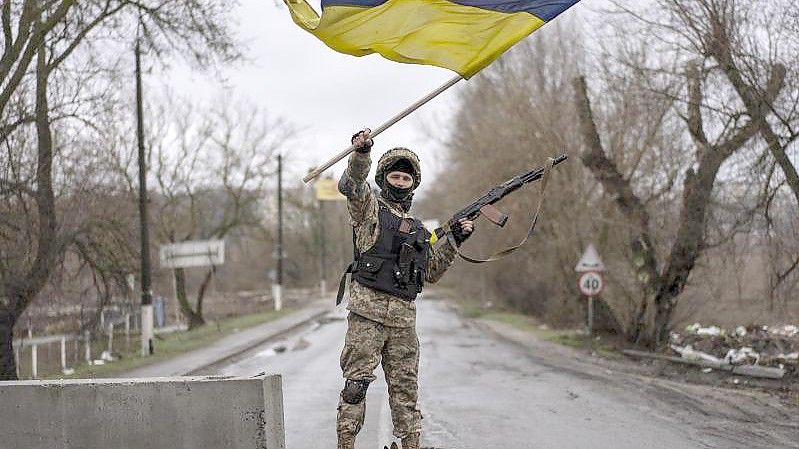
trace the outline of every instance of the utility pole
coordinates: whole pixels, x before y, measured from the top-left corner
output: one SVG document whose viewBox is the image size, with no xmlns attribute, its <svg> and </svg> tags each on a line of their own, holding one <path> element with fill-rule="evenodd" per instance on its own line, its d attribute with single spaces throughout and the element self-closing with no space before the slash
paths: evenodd
<svg viewBox="0 0 799 449">
<path fill-rule="evenodd" d="M 276 251 L 277 265 L 276 282 L 273 286 L 274 309 L 278 311 L 282 309 L 282 296 L 283 274 L 283 258 L 284 254 L 283 245 L 283 217 L 282 184 L 282 154 L 277 154 L 278 168 L 278 182 L 277 191 L 278 213 L 278 241 Z"/>
<path fill-rule="evenodd" d="M 326 241 L 325 230 L 324 201 L 318 200 L 319 210 L 319 222 L 320 244 L 321 248 L 320 255 L 320 296 L 326 296 L 326 266 L 325 262 L 327 257 L 326 254 Z"/>
<path fill-rule="evenodd" d="M 137 35 L 135 47 L 136 104 L 139 178 L 139 203 L 140 225 L 141 259 L 141 355 L 146 356 L 154 354 L 153 339 L 153 314 L 151 280 L 150 251 L 148 221 L 148 206 L 146 173 L 146 159 L 144 142 L 143 106 L 140 39 Z"/>
</svg>

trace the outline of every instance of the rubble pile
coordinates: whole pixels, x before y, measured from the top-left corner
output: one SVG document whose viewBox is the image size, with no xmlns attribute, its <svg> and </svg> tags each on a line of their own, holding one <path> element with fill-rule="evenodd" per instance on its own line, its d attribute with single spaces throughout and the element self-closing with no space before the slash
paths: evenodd
<svg viewBox="0 0 799 449">
<path fill-rule="evenodd" d="M 744 327 L 740 326 L 730 332 L 716 326 L 703 327 L 699 322 L 686 327 L 684 333 L 671 333 L 671 349 L 682 357 L 727 363 L 731 365 L 757 365 L 784 369 L 788 376 L 799 376 L 799 325 L 786 325 L 773 327 L 762 325 Z"/>
</svg>

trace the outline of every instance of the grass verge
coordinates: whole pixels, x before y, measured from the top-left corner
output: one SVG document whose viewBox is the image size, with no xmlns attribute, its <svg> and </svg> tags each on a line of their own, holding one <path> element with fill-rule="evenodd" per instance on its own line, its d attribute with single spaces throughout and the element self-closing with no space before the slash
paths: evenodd
<svg viewBox="0 0 799 449">
<path fill-rule="evenodd" d="M 101 378 L 118 376 L 128 371 L 163 361 L 168 359 L 209 345 L 224 337 L 245 329 L 277 319 L 291 312 L 284 310 L 279 312 L 272 311 L 225 319 L 209 323 L 203 327 L 189 331 L 174 333 L 156 337 L 154 341 L 154 355 L 149 357 L 143 357 L 139 355 L 140 339 L 132 336 L 130 343 L 126 345 L 129 349 L 118 354 L 120 358 L 113 362 L 107 362 L 102 365 L 93 365 L 81 364 L 75 367 L 75 373 L 68 375 L 56 373 L 42 377 L 47 379 Z"/>
<path fill-rule="evenodd" d="M 584 349 L 589 349 L 605 357 L 612 358 L 621 358 L 621 354 L 611 345 L 602 340 L 601 336 L 592 338 L 576 330 L 566 329 L 552 329 L 532 317 L 518 313 L 508 312 L 487 311 L 473 305 L 464 306 L 461 310 L 464 315 L 471 318 L 476 318 L 504 323 L 523 331 L 531 333 L 544 340 L 570 347 Z"/>
</svg>

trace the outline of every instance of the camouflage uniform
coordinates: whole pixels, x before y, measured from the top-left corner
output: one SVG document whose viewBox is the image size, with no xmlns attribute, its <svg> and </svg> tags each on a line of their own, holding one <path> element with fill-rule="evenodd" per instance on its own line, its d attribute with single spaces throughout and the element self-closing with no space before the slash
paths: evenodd
<svg viewBox="0 0 799 449">
<path fill-rule="evenodd" d="M 417 406 L 419 346 L 415 328 L 416 304 L 352 281 L 350 285 L 348 327 L 345 344 L 340 360 L 344 378 L 353 381 L 373 381 L 376 377 L 372 371 L 382 362 L 387 384 L 395 436 L 402 438 L 421 431 L 421 414 Z M 380 229 L 378 221 L 379 201 L 384 203 L 394 215 L 404 218 L 413 218 L 392 203 L 384 200 L 374 193 L 366 180 L 371 164 L 370 154 L 356 153 L 351 154 L 348 167 L 339 183 L 339 189 L 348 199 L 348 205 L 358 250 L 364 252 L 376 243 Z M 337 432 L 355 435 L 361 430 L 365 416 L 365 399 L 356 404 L 349 403 L 341 397 L 338 409 Z M 450 243 L 446 241 L 430 248 L 425 282 L 438 282 L 457 255 Z M 419 181 L 418 174 L 414 176 L 416 186 Z"/>
</svg>

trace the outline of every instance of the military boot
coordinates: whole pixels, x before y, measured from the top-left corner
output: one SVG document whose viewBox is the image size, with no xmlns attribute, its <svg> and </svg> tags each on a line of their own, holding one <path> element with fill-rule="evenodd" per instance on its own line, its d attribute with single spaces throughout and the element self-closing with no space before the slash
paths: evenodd
<svg viewBox="0 0 799 449">
<path fill-rule="evenodd" d="M 338 440 L 337 449 L 355 449 L 355 435 L 348 433 L 338 433 Z"/>
<path fill-rule="evenodd" d="M 402 449 L 420 449 L 420 433 L 412 433 L 402 438 Z"/>
</svg>

